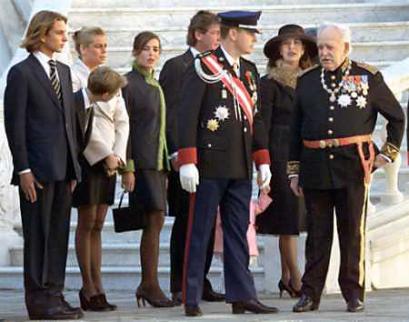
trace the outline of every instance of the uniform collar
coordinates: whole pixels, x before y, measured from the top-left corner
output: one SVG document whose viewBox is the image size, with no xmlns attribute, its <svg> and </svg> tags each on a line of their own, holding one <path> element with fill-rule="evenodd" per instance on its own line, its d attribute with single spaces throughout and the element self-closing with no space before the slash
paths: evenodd
<svg viewBox="0 0 409 322">
<path fill-rule="evenodd" d="M 230 65 L 230 67 L 231 65 L 232 67 L 235 62 L 239 68 L 240 66 L 240 59 L 235 60 L 227 51 L 222 45 L 220 47 L 227 61 Z"/>
<path fill-rule="evenodd" d="M 195 57 L 199 54 L 201 53 L 197 50 L 197 49 L 193 47 L 189 47 L 189 49 L 191 53 L 193 56 L 194 57 Z"/>
</svg>

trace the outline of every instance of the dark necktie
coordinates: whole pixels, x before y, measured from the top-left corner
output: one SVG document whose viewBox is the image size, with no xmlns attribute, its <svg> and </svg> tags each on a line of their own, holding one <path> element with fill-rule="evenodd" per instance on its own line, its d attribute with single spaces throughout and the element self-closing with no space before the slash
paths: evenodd
<svg viewBox="0 0 409 322">
<path fill-rule="evenodd" d="M 49 60 L 48 62 L 50 66 L 50 79 L 52 87 L 54 90 L 60 102 L 62 103 L 62 98 L 61 87 L 60 82 L 57 75 L 56 61 L 54 60 Z"/>
</svg>

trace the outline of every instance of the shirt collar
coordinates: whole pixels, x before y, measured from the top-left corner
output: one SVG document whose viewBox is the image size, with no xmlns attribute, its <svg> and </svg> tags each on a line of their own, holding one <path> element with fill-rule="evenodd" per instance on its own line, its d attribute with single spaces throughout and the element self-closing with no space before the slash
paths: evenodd
<svg viewBox="0 0 409 322">
<path fill-rule="evenodd" d="M 240 66 L 240 59 L 235 60 L 226 50 L 222 45 L 220 47 L 226 59 L 232 67 L 235 62 L 239 68 Z"/>
<path fill-rule="evenodd" d="M 190 50 L 193 56 L 194 57 L 195 57 L 199 54 L 201 53 L 195 48 L 194 47 L 190 47 Z"/>
<path fill-rule="evenodd" d="M 40 63 L 46 72 L 48 76 L 50 72 L 50 66 L 48 62 L 55 57 L 51 58 L 42 52 L 40 51 L 35 51 L 33 54 L 37 59 Z"/>
</svg>

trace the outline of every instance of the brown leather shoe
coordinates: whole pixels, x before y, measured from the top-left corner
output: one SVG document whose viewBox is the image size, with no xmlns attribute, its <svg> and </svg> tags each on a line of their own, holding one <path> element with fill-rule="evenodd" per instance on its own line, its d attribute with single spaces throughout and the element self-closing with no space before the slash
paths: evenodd
<svg viewBox="0 0 409 322">
<path fill-rule="evenodd" d="M 82 318 L 83 316 L 83 311 L 78 307 L 74 307 L 69 304 L 65 299 L 63 295 L 61 293 L 60 297 L 62 306 L 69 312 L 75 313 L 79 315 L 79 318 Z"/>
<path fill-rule="evenodd" d="M 347 304 L 347 311 L 350 312 L 354 313 L 356 312 L 360 312 L 364 311 L 364 303 L 358 299 L 351 299 Z"/>
<path fill-rule="evenodd" d="M 305 294 L 302 294 L 301 297 L 298 302 L 294 305 L 293 310 L 293 312 L 299 313 L 302 312 L 306 312 L 311 311 L 318 310 L 319 304 L 319 303 L 315 301 L 309 296 Z"/>
<path fill-rule="evenodd" d="M 245 301 L 233 302 L 232 305 L 232 313 L 235 314 L 243 314 L 247 311 L 258 314 L 265 314 L 278 313 L 278 308 L 274 307 L 267 306 L 255 299 L 250 299 L 252 300 Z"/>
<path fill-rule="evenodd" d="M 202 316 L 203 314 L 199 306 L 191 306 L 185 305 L 185 315 L 191 317 L 193 317 Z"/>
</svg>

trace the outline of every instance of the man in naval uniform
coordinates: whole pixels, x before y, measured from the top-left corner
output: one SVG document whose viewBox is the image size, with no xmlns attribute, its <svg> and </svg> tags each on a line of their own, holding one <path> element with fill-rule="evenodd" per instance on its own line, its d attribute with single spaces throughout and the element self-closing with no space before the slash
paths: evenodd
<svg viewBox="0 0 409 322">
<path fill-rule="evenodd" d="M 182 188 L 191 193 L 191 198 L 186 247 L 184 277 L 184 293 L 185 315 L 190 316 L 202 315 L 199 305 L 202 293 L 203 279 L 207 245 L 217 211 L 219 206 L 222 221 L 224 237 L 224 260 L 226 301 L 232 304 L 232 312 L 238 314 L 247 311 L 258 313 L 275 313 L 277 308 L 267 307 L 258 301 L 252 275 L 248 268 L 249 256 L 246 235 L 249 219 L 249 209 L 252 181 L 252 165 L 254 160 L 258 168 L 258 181 L 262 189 L 268 186 L 271 176 L 269 165 L 270 161 L 267 146 L 267 137 L 263 127 L 263 121 L 257 112 L 258 98 L 258 73 L 255 65 L 240 56 L 252 53 L 257 31 L 256 27 L 260 12 L 232 11 L 218 14 L 221 19 L 221 46 L 214 51 L 200 54 L 186 73 L 179 112 L 178 162 L 180 166 L 180 177 Z"/>
<path fill-rule="evenodd" d="M 365 228 L 368 190 L 371 171 L 393 161 L 398 155 L 404 128 L 404 116 L 401 107 L 385 83 L 380 72 L 374 67 L 350 60 L 348 56 L 351 49 L 350 31 L 347 27 L 335 24 L 329 24 L 319 27 L 317 43 L 320 63 L 306 71 L 300 76 L 297 87 L 288 170 L 291 181 L 291 187 L 296 195 L 304 194 L 308 214 L 307 223 L 306 261 L 305 272 L 302 279 L 302 296 L 293 308 L 294 312 L 317 310 L 328 270 L 333 232 L 333 213 L 335 208 L 341 256 L 340 270 L 338 281 L 349 312 L 356 312 L 364 310 L 365 274 Z M 372 134 L 374 130 L 378 113 L 382 114 L 387 120 L 387 141 L 378 154 L 372 142 Z"/>
<path fill-rule="evenodd" d="M 192 64 L 195 56 L 202 52 L 215 49 L 219 46 L 220 40 L 220 27 L 219 18 L 216 14 L 204 10 L 200 10 L 191 18 L 187 34 L 187 43 L 189 46 L 185 53 L 167 60 L 162 69 L 159 80 L 165 96 L 167 110 L 166 115 L 167 120 L 166 125 L 166 129 L 168 148 L 171 159 L 172 168 L 168 176 L 168 211 L 169 215 L 175 217 L 171 235 L 170 246 L 170 264 L 171 268 L 170 281 L 170 290 L 172 294 L 172 300 L 175 305 L 180 305 L 182 302 L 182 291 L 183 269 L 189 206 L 189 196 L 188 192 L 184 191 L 180 185 L 179 174 L 177 166 L 177 129 L 178 111 L 180 104 L 181 89 L 186 69 Z M 204 283 L 202 299 L 208 301 L 224 301 L 224 295 L 213 290 L 210 280 L 207 276 L 212 262 L 214 245 L 214 230 L 213 228 L 208 244 L 204 276 Z"/>
</svg>

